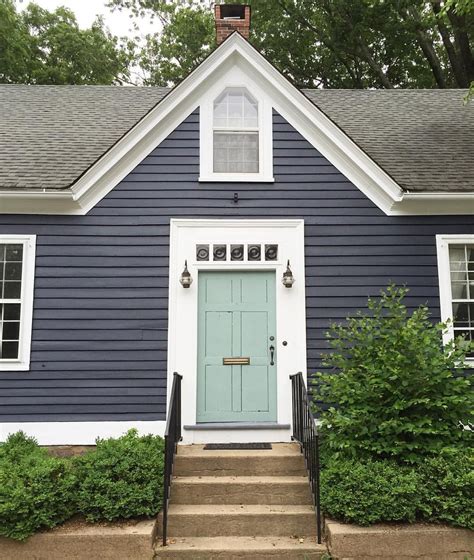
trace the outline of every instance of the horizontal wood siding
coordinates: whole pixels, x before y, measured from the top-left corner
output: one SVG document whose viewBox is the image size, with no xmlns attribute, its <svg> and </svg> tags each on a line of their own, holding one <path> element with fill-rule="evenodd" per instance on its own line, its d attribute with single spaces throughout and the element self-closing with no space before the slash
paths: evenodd
<svg viewBox="0 0 474 560">
<path fill-rule="evenodd" d="M 274 114 L 274 184 L 199 184 L 198 112 L 192 115 L 86 216 L 0 216 L 0 233 L 38 234 L 31 372 L 0 372 L 0 421 L 42 421 L 145 420 L 165 418 L 169 227 L 170 217 L 305 218 L 306 259 L 308 366 L 310 373 L 320 368 L 320 356 L 327 346 L 323 335 L 331 321 L 340 320 L 366 306 L 367 295 L 375 295 L 391 281 L 408 286 L 411 290 L 407 300 L 410 306 L 428 303 L 435 319 L 440 318 L 435 239 L 437 233 L 474 233 L 474 216 L 387 217 L 279 116 Z M 233 202 L 235 191 L 240 195 L 238 205 Z"/>
</svg>

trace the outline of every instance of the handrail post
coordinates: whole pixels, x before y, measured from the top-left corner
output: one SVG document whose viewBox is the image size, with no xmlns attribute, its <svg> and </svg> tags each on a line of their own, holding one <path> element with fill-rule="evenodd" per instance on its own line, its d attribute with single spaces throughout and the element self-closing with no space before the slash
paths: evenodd
<svg viewBox="0 0 474 560">
<path fill-rule="evenodd" d="M 174 371 L 166 427 L 164 437 L 164 450 L 165 454 L 164 461 L 163 490 L 163 506 L 162 545 L 167 546 L 168 508 L 169 504 L 170 490 L 174 461 L 174 457 L 177 452 L 178 446 L 178 442 L 182 440 L 181 411 L 181 384 L 182 376 Z"/>
<path fill-rule="evenodd" d="M 307 391 L 302 373 L 298 373 L 290 376 L 292 384 L 292 399 L 293 439 L 299 442 L 305 461 L 306 467 L 308 471 L 309 479 L 315 509 L 317 526 L 317 540 L 320 544 L 322 540 L 321 511 L 320 506 L 320 465 L 319 436 L 314 417 L 311 408 L 311 402 Z"/>
</svg>

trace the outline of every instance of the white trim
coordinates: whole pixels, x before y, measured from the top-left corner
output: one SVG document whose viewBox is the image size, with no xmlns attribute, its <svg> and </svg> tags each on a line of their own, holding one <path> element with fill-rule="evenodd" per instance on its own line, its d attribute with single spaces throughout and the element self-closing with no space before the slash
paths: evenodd
<svg viewBox="0 0 474 560">
<path fill-rule="evenodd" d="M 0 371 L 28 371 L 30 367 L 30 361 L 32 326 L 33 302 L 34 291 L 35 265 L 36 235 L 20 235 L 0 234 L 0 244 L 6 243 L 10 244 L 23 244 L 23 250 L 22 273 L 21 298 L 20 332 L 19 343 L 19 355 L 18 359 L 12 360 L 7 360 L 0 359 Z"/>
<path fill-rule="evenodd" d="M 439 284 L 441 322 L 448 323 L 448 329 L 443 335 L 443 341 L 445 344 L 453 340 L 454 336 L 452 309 L 452 293 L 450 269 L 449 248 L 449 244 L 470 244 L 474 243 L 474 234 L 470 235 L 460 234 L 436 234 L 437 260 Z M 465 364 L 470 367 L 474 367 L 474 358 L 468 358 Z"/>
<path fill-rule="evenodd" d="M 230 68 L 239 67 L 249 81 L 257 85 L 271 101 L 273 107 L 323 155 L 387 215 L 418 214 L 474 214 L 473 193 L 404 193 L 400 186 L 364 152 L 335 124 L 285 78 L 238 33 L 234 33 L 90 168 L 73 186 L 69 191 L 45 191 L 41 193 L 20 190 L 0 192 L 1 213 L 44 214 L 86 214 L 124 178 L 194 110 L 199 106 L 208 89 L 220 83 L 222 77 Z"/>
<path fill-rule="evenodd" d="M 277 382 L 277 423 L 282 424 L 291 424 L 291 389 L 289 375 L 298 371 L 306 372 L 306 325 L 304 255 L 304 220 L 188 220 L 172 219 L 171 224 L 170 243 L 168 370 L 168 400 L 170 396 L 173 372 L 177 371 L 183 376 L 182 387 L 182 425 L 192 425 L 196 424 L 197 346 L 197 310 L 198 270 L 276 270 L 276 307 L 277 327 L 276 340 L 278 351 Z M 275 262 L 204 262 L 195 260 L 195 246 L 203 243 L 275 243 L 279 245 L 279 260 Z M 244 439 L 259 437 L 269 438 L 271 430 L 262 430 L 262 433 L 252 430 L 228 430 L 225 434 L 225 441 L 240 441 Z M 215 441 L 216 435 L 200 430 L 184 430 L 184 440 L 189 443 Z M 296 281 L 291 289 L 285 288 L 280 281 L 289 258 Z M 178 281 L 186 259 L 194 281 L 189 289 L 183 289 Z M 290 441 L 290 430 L 277 430 L 279 441 Z M 284 340 L 288 342 L 287 346 L 281 345 Z"/>
<path fill-rule="evenodd" d="M 94 445 L 97 438 L 105 439 L 111 437 L 115 438 L 119 437 L 132 428 L 136 428 L 140 435 L 150 434 L 163 436 L 165 429 L 165 421 L 105 421 L 101 422 L 24 422 L 0 423 L 0 441 L 5 441 L 8 435 L 21 430 L 29 436 L 34 437 L 40 445 Z"/>
<path fill-rule="evenodd" d="M 248 74 L 235 64 L 212 86 L 207 91 L 200 103 L 200 182 L 273 182 L 273 139 L 272 102 L 269 97 Z M 217 173 L 213 172 L 213 114 L 214 102 L 227 88 L 245 88 L 251 96 L 255 98 L 258 103 L 259 165 L 259 173 L 239 173 L 233 174 Z"/>
</svg>

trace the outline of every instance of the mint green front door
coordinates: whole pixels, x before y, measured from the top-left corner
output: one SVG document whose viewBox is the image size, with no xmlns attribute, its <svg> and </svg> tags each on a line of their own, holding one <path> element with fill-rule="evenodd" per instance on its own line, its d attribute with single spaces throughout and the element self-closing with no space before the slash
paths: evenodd
<svg viewBox="0 0 474 560">
<path fill-rule="evenodd" d="M 275 272 L 271 271 L 225 272 L 201 271 L 199 275 L 198 316 L 197 422 L 235 422 L 276 421 L 276 362 Z M 243 358 L 244 365 L 224 365 L 236 358 Z"/>
</svg>

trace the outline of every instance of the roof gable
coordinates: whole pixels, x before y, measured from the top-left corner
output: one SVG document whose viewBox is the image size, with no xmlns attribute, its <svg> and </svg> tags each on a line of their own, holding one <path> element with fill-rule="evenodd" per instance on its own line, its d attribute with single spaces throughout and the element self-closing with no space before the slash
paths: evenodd
<svg viewBox="0 0 474 560">
<path fill-rule="evenodd" d="M 345 133 L 306 96 L 298 90 L 243 38 L 238 33 L 234 33 L 182 82 L 167 95 L 90 167 L 80 177 L 68 190 L 58 191 L 46 190 L 40 193 L 28 190 L 0 192 L 1 211 L 12 213 L 60 213 L 85 214 L 131 171 L 189 114 L 198 107 L 207 87 L 221 78 L 230 67 L 237 66 L 271 96 L 274 109 L 278 112 L 371 200 L 387 214 L 466 213 L 466 197 L 474 198 L 474 194 L 437 193 L 428 200 L 425 194 L 408 194 Z"/>
</svg>

